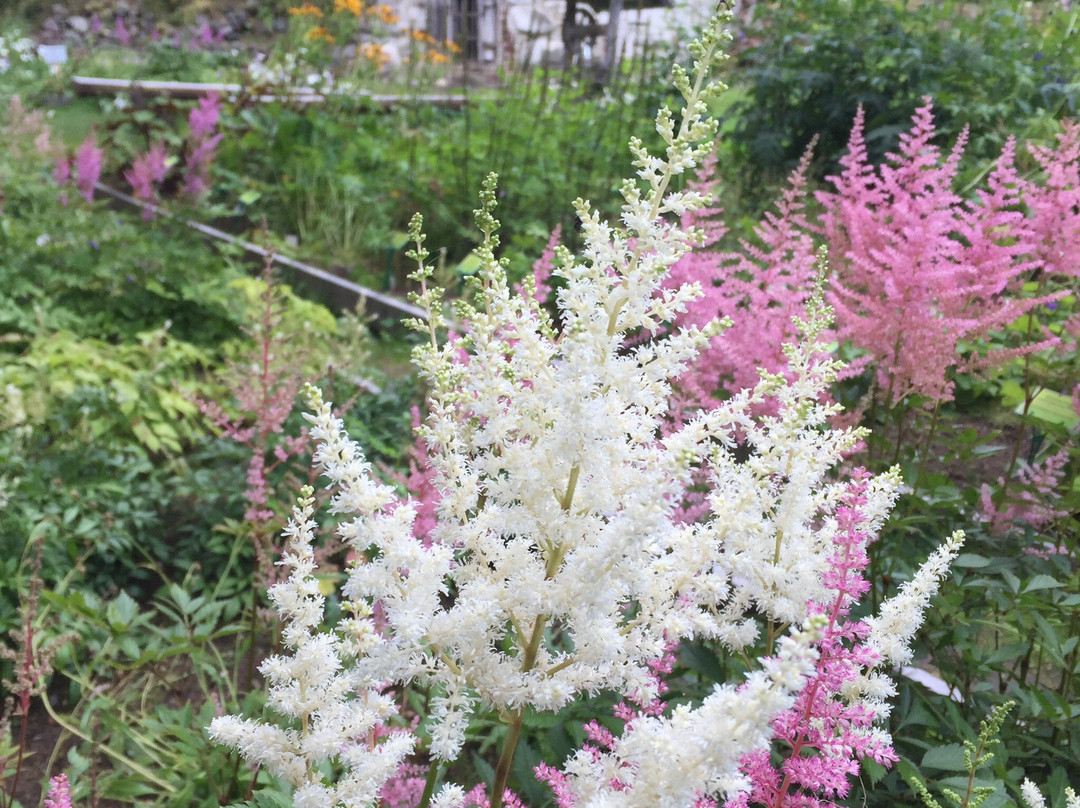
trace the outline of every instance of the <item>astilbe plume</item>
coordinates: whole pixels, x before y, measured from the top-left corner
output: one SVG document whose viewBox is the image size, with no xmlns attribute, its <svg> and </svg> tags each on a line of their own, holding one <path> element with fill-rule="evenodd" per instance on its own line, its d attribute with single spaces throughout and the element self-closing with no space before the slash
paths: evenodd
<svg viewBox="0 0 1080 808">
<path fill-rule="evenodd" d="M 555 226 L 549 235 L 549 239 L 539 258 L 533 263 L 531 276 L 532 284 L 530 292 L 542 306 L 549 300 L 552 291 L 549 283 L 555 257 L 555 251 L 561 240 L 562 227 L 561 223 Z M 525 284 L 519 284 L 514 287 L 517 294 L 525 294 L 527 288 Z"/>
<path fill-rule="evenodd" d="M 1017 471 L 1016 480 L 1009 496 L 1009 501 L 1000 505 L 994 501 L 990 487 L 985 484 L 981 487 L 980 518 L 988 524 L 990 532 L 996 535 L 1003 535 L 1011 529 L 1023 531 L 1026 525 L 1037 532 L 1069 512 L 1055 505 L 1069 459 L 1069 450 L 1065 448 L 1035 464 L 1022 464 Z M 999 486 L 1004 487 L 1004 478 L 999 478 Z"/>
<path fill-rule="evenodd" d="M 135 198 L 148 203 L 154 203 L 158 198 L 154 187 L 160 184 L 165 178 L 168 167 L 167 156 L 164 143 L 158 141 L 145 152 L 135 157 L 130 168 L 124 172 L 124 177 L 132 188 L 132 194 Z M 153 210 L 149 207 L 143 207 L 143 219 L 149 219 L 153 217 Z"/>
<path fill-rule="evenodd" d="M 197 105 L 189 112 L 189 136 L 183 185 L 185 193 L 194 198 L 200 197 L 207 189 L 209 184 L 209 171 L 214 159 L 217 145 L 224 136 L 220 133 L 214 134 L 219 122 L 221 107 L 219 96 L 214 91 L 199 99 Z"/>
<path fill-rule="evenodd" d="M 0 717 L 0 730 L 7 730 L 13 716 L 20 719 L 19 738 L 14 755 L 15 762 L 9 794 L 15 795 L 27 750 L 27 730 L 30 723 L 30 706 L 33 698 L 44 693 L 55 656 L 62 646 L 76 638 L 72 632 L 56 634 L 43 641 L 40 637 L 42 630 L 38 613 L 38 605 L 42 589 L 42 580 L 40 572 L 43 537 L 38 535 L 29 542 L 29 580 L 25 592 L 20 593 L 17 626 L 9 631 L 13 647 L 0 644 L 0 659 L 11 661 L 14 678 L 0 681 L 0 685 L 10 694 L 3 704 L 3 713 Z M 0 779 L 4 779 L 8 770 L 8 760 L 0 757 Z"/>
<path fill-rule="evenodd" d="M 117 15 L 114 26 L 113 37 L 121 44 L 125 46 L 130 45 L 130 34 L 125 23 L 122 15 Z"/>
<path fill-rule="evenodd" d="M 1061 123 L 1062 131 L 1058 134 L 1056 148 L 1029 143 L 1026 148 L 1041 168 L 1042 177 L 1024 181 L 1023 198 L 1028 210 L 1036 248 L 1035 253 L 1041 269 L 1048 274 L 1062 278 L 1080 278 L 1080 122 L 1066 120 Z"/>
<path fill-rule="evenodd" d="M 697 250 L 684 256 L 673 266 L 666 285 L 700 282 L 704 294 L 688 304 L 675 323 L 702 325 L 719 316 L 729 319 L 731 324 L 704 349 L 690 372 L 679 379 L 678 386 L 688 406 L 708 407 L 716 404 L 718 390 L 733 394 L 758 383 L 759 369 L 772 373 L 785 371 L 787 362 L 781 347 L 797 337 L 792 318 L 802 313 L 815 273 L 815 247 L 805 212 L 806 176 L 812 152 L 813 143 L 789 178 L 789 184 L 775 206 L 754 229 L 757 244 L 741 239 L 739 252 Z M 716 243 L 727 233 L 718 208 L 704 208 L 684 214 L 684 226 L 703 227 L 705 247 Z M 698 175 L 698 189 L 708 193 L 717 182 L 715 158 L 704 161 Z"/>
<path fill-rule="evenodd" d="M 379 791 L 380 804 L 386 808 L 415 808 L 419 805 L 424 791 L 427 771 L 424 767 L 416 763 L 402 762 L 392 777 L 385 781 Z"/>
<path fill-rule="evenodd" d="M 1037 785 L 1026 777 L 1021 787 L 1022 802 L 1029 808 L 1048 808 L 1045 798 Z M 1065 808 L 1080 808 L 1080 795 L 1071 787 L 1065 787 Z"/>
<path fill-rule="evenodd" d="M 50 779 L 47 795 L 44 801 L 45 808 L 72 808 L 70 789 L 70 785 L 66 773 L 60 773 Z"/>
<path fill-rule="evenodd" d="M 726 802 L 726 808 L 742 808 L 751 804 L 780 808 L 794 805 L 803 808 L 833 808 L 835 799 L 848 796 L 851 778 L 859 773 L 861 759 L 868 758 L 887 765 L 897 759 L 885 734 L 874 730 L 876 711 L 866 704 L 844 699 L 844 690 L 877 664 L 878 656 L 861 642 L 869 631 L 865 623 L 849 618 L 850 610 L 870 588 L 862 573 L 868 562 L 866 547 L 872 535 L 867 532 L 869 475 L 862 469 L 853 472 L 835 516 L 836 524 L 830 568 L 823 573 L 822 583 L 835 594 L 831 603 L 808 603 L 808 611 L 826 619 L 815 669 L 792 707 L 774 718 L 772 728 L 782 762 L 774 764 L 771 749 L 761 749 L 745 754 L 739 765 L 751 782 L 751 789 Z M 895 494 L 898 480 L 893 479 L 890 487 Z"/>
<path fill-rule="evenodd" d="M 677 219 L 705 201 L 695 189 L 672 191 L 669 185 L 706 155 L 717 125 L 705 116 L 706 102 L 717 89 L 703 81 L 724 34 L 716 21 L 693 46 L 695 76 L 675 67 L 673 83 L 687 101 L 681 119 L 664 107 L 655 122 L 667 149 L 659 157 L 630 141 L 638 180 L 624 182 L 621 225 L 608 224 L 582 199 L 575 203 L 585 245 L 579 257 L 560 247 L 555 259 L 557 322 L 530 294 L 512 295 L 504 264 L 496 259 L 495 177 L 485 181 L 477 214 L 480 266 L 469 297 L 459 302 L 455 319 L 468 327 L 456 342 L 438 339 L 448 325 L 416 216 L 409 227 L 421 291 L 414 299 L 429 315 L 414 359 L 429 389 L 427 418 L 421 429 L 439 496 L 428 544 L 415 534 L 417 504 L 374 478 L 361 450 L 317 389 L 307 387 L 308 421 L 317 447 L 312 462 L 328 482 L 338 537 L 352 553 L 342 597 L 344 617 L 330 634 L 313 633 L 323 610 L 310 607 L 299 631 L 285 630 L 295 658 L 266 666 L 278 712 L 301 717 L 283 694 L 304 687 L 317 656 L 322 678 L 345 678 L 372 700 L 375 684 L 429 687 L 428 752 L 436 764 L 460 755 L 469 718 L 479 703 L 496 709 L 508 726 L 489 795 L 491 808 L 511 801 L 504 790 L 527 708 L 555 712 L 580 695 L 610 689 L 647 706 L 660 695 L 655 665 L 681 639 L 702 638 L 743 650 L 758 638 L 758 616 L 766 623 L 768 655 L 740 686 L 722 682 L 696 707 L 643 711 L 604 749 L 583 750 L 568 761 L 559 782 L 564 798 L 579 806 L 684 806 L 730 796 L 748 784 L 738 765 L 742 755 L 770 743 L 772 717 L 792 706 L 814 668 L 824 618 L 807 614 L 806 599 L 827 603 L 834 514 L 848 490 L 827 475 L 860 434 L 826 426 L 836 408 L 821 396 L 837 372 L 818 339 L 829 319 L 817 291 L 802 344 L 788 346 L 788 376 L 767 374 L 754 386 L 657 437 L 668 416 L 672 385 L 716 332 L 716 325 L 666 327 L 701 290 L 694 284 L 662 289 L 665 273 L 697 240 Z M 281 773 L 292 761 L 301 783 L 301 733 L 232 718 L 215 720 L 215 737 Z M 867 637 L 892 650 L 908 641 L 930 588 L 923 586 L 898 604 Z M 711 491 L 708 518 L 687 525 L 674 509 L 704 466 Z M 317 591 L 309 551 L 289 550 L 290 587 L 314 605 Z M 888 482 L 868 484 L 867 530 L 876 530 L 889 502 Z M 308 548 L 316 525 L 306 491 L 289 538 Z M 474 796 L 449 783 L 431 801 L 436 808 L 462 808 Z M 368 770 L 375 789 L 398 772 L 398 759 Z M 324 748 L 347 746 L 360 734 L 326 731 Z M 304 702 L 307 717 L 321 719 L 321 702 L 314 695 Z M 884 685 L 868 677 L 863 698 L 871 701 Z M 927 574 L 933 577 L 956 549 L 954 541 Z M 334 654 L 305 650 L 317 636 Z M 334 692 L 333 715 L 345 715 L 346 705 Z M 771 397 L 775 416 L 760 413 Z M 298 791 L 296 805 L 314 804 Z"/>
<path fill-rule="evenodd" d="M 899 150 L 875 170 L 868 161 L 863 132 L 863 112 L 858 111 L 840 175 L 829 178 L 837 190 L 816 195 L 825 208 L 820 221 L 836 268 L 830 299 L 836 310 L 838 335 L 867 352 L 886 406 L 891 407 L 912 393 L 936 401 L 951 400 L 953 385 L 948 372 L 963 360 L 958 355 L 959 344 L 978 340 L 1052 298 L 1026 298 L 1006 293 L 1018 291 L 1026 273 L 1037 265 L 1031 254 L 1028 226 L 1018 209 L 1019 185 L 1013 165 L 1013 146 L 1010 140 L 988 178 L 989 192 L 980 192 L 978 200 L 964 202 L 952 188 L 968 133 L 963 131 L 946 157 L 932 143 L 935 133 L 929 100 L 914 113 L 912 129 L 901 135 Z M 1041 343 L 1022 346 L 1012 354 L 1038 349 Z"/>
<path fill-rule="evenodd" d="M 95 186 L 100 176 L 102 168 L 103 152 L 95 143 L 93 134 L 89 134 L 76 150 L 73 161 L 75 183 L 79 192 L 87 202 L 92 201 Z"/>
<path fill-rule="evenodd" d="M 249 354 L 226 363 L 224 378 L 235 403 L 235 412 L 228 412 L 214 401 L 198 400 L 198 406 L 224 436 L 246 447 L 250 452 L 247 464 L 244 519 L 249 523 L 260 581 L 267 586 L 277 580 L 271 524 L 276 516 L 271 505 L 272 493 L 269 476 L 278 467 L 304 451 L 308 443 L 306 429 L 296 436 L 285 436 L 284 426 L 297 398 L 300 385 L 300 357 L 288 347 L 293 336 L 284 328 L 282 317 L 283 302 L 280 288 L 270 273 L 269 261 L 264 269 L 259 308 L 253 322 L 245 330 L 252 346 Z"/>
<path fill-rule="evenodd" d="M 324 597 L 320 594 L 312 546 L 317 526 L 313 521 L 314 501 L 312 488 L 304 487 L 285 533 L 289 541 L 281 563 L 289 570 L 289 578 L 271 587 L 268 594 L 283 623 L 282 644 L 292 654 L 270 656 L 259 667 L 269 684 L 268 705 L 280 715 L 294 722 L 297 728 L 287 729 L 231 716 L 216 717 L 208 729 L 213 740 L 237 747 L 250 761 L 263 765 L 294 787 L 294 802 L 300 808 L 374 803 L 380 786 L 398 768 L 412 749 L 414 740 L 408 733 L 392 733 L 377 745 L 369 741 L 377 726 L 396 714 L 393 701 L 379 692 L 378 684 L 368 679 L 348 660 L 364 650 L 361 642 L 346 631 L 325 633 L 319 630 L 324 618 Z M 346 771 L 335 782 L 327 784 L 322 773 L 323 762 L 336 759 Z"/>
</svg>

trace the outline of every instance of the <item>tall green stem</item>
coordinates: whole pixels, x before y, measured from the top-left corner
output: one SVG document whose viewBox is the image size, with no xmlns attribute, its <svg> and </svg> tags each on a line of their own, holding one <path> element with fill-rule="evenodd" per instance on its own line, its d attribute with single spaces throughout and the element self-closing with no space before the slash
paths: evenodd
<svg viewBox="0 0 1080 808">
<path fill-rule="evenodd" d="M 935 402 L 931 422 L 919 459 L 915 480 L 913 484 L 912 497 L 916 495 L 919 490 L 926 464 L 927 458 L 931 450 L 933 438 L 935 437 L 937 426 L 939 422 L 940 406 L 940 400 Z"/>
<path fill-rule="evenodd" d="M 490 802 L 491 808 L 501 808 L 512 762 L 523 724 L 525 709 L 524 705 L 515 712 L 508 726 L 507 733 L 499 759 L 496 766 Z M 547 615 L 537 615 L 534 622 L 532 632 L 522 660 L 522 671 L 527 672 L 533 669 L 547 621 Z"/>
</svg>

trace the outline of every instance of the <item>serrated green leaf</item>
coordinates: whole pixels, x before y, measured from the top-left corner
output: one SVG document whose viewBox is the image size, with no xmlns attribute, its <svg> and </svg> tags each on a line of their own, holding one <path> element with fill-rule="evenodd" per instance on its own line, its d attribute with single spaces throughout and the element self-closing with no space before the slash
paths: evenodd
<svg viewBox="0 0 1080 808">
<path fill-rule="evenodd" d="M 106 617 L 111 628 L 115 631 L 126 630 L 131 624 L 138 610 L 138 604 L 126 592 L 122 592 L 115 599 L 108 604 L 106 611 Z"/>
</svg>

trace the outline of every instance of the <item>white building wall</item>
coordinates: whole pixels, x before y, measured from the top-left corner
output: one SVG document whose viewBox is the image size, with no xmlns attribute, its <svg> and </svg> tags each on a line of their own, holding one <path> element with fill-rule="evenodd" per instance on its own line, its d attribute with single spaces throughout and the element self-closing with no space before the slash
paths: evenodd
<svg viewBox="0 0 1080 808">
<path fill-rule="evenodd" d="M 485 62 L 539 62 L 544 59 L 561 61 L 562 45 L 562 22 L 566 0 L 398 0 L 394 7 L 403 24 L 426 30 L 438 37 L 452 39 L 460 44 L 472 43 L 471 56 Z M 714 0 L 677 0 L 671 8 L 633 9 L 634 0 L 627 0 L 620 16 L 617 53 L 624 56 L 638 53 L 647 44 L 687 42 L 689 33 L 706 20 L 714 7 Z M 608 20 L 608 11 L 594 12 L 585 0 L 579 0 L 578 7 L 606 27 Z M 605 43 L 602 38 L 595 45 L 595 57 L 599 58 L 605 51 Z"/>
</svg>

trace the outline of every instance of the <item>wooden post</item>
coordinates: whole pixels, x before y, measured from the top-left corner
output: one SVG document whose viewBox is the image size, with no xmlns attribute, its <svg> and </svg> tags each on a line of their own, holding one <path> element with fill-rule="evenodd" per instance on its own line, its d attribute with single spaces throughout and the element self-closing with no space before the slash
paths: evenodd
<svg viewBox="0 0 1080 808">
<path fill-rule="evenodd" d="M 609 80 L 615 68 L 616 60 L 618 56 L 618 42 L 620 15 L 623 5 L 623 0 L 610 0 L 609 16 L 607 30 L 605 56 L 605 71 Z"/>
<path fill-rule="evenodd" d="M 576 15 L 577 11 L 577 0 L 566 0 L 566 6 L 562 26 L 562 38 L 564 49 L 563 64 L 564 70 L 570 70 L 577 45 Z"/>
</svg>

